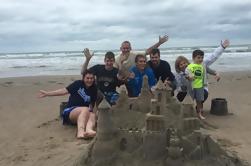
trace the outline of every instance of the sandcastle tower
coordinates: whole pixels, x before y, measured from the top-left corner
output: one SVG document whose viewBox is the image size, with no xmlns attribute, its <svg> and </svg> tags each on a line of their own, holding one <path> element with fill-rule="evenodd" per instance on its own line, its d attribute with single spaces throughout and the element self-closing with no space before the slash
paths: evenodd
<svg viewBox="0 0 251 166">
<path fill-rule="evenodd" d="M 195 130 L 197 130 L 201 127 L 200 126 L 199 120 L 196 115 L 192 98 L 191 99 L 190 95 L 187 95 L 183 101 L 182 103 L 183 113 L 183 127 L 182 134 L 185 135 L 190 133 Z"/>
<path fill-rule="evenodd" d="M 150 91 L 148 84 L 148 78 L 149 77 L 145 76 L 144 75 L 143 80 L 141 92 L 139 96 L 136 100 L 134 100 L 135 102 L 133 103 L 137 102 L 137 104 L 133 104 L 132 110 L 133 108 L 133 110 L 145 113 L 148 113 L 150 109 L 150 105 L 151 99 L 153 96 L 151 92 Z"/>
<path fill-rule="evenodd" d="M 116 156 L 116 150 L 115 152 L 116 146 L 116 139 L 117 130 L 114 125 L 111 119 L 111 113 L 109 109 L 111 108 L 111 107 L 108 102 L 104 99 L 99 105 L 98 107 L 99 113 L 97 125 L 97 136 L 96 136 L 94 145 L 93 145 L 91 162 L 94 163 L 101 163 L 109 158 L 110 160 Z"/>
</svg>

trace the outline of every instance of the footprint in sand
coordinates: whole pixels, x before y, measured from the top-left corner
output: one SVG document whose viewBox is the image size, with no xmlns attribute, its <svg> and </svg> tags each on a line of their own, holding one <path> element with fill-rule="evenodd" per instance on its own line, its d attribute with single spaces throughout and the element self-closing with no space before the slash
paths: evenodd
<svg viewBox="0 0 251 166">
<path fill-rule="evenodd" d="M 235 146 L 240 146 L 241 144 L 240 143 L 236 143 L 235 141 L 235 143 L 227 139 L 223 138 L 218 138 L 217 140 L 221 145 L 226 147 Z"/>
<path fill-rule="evenodd" d="M 35 83 L 32 84 L 34 85 L 41 85 L 43 83 L 39 82 L 35 82 Z"/>
<path fill-rule="evenodd" d="M 12 85 L 14 83 L 12 81 L 8 81 L 1 84 L 1 85 L 5 87 L 8 87 Z"/>
<path fill-rule="evenodd" d="M 48 126 L 54 122 L 60 121 L 59 120 L 59 118 L 55 118 L 55 119 L 45 122 L 37 126 L 37 128 L 45 127 Z"/>
<path fill-rule="evenodd" d="M 48 81 L 48 83 L 56 83 L 58 81 L 55 81 L 51 80 L 53 81 Z"/>
</svg>

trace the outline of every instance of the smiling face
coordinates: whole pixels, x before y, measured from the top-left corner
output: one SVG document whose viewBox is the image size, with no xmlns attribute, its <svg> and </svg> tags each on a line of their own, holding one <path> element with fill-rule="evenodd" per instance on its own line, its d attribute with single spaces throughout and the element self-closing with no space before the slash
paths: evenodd
<svg viewBox="0 0 251 166">
<path fill-rule="evenodd" d="M 104 63 L 105 61 L 105 69 L 108 70 L 112 70 L 113 69 L 113 65 L 115 61 L 115 59 L 113 58 L 105 58 Z"/>
<path fill-rule="evenodd" d="M 93 85 L 94 81 L 94 75 L 89 73 L 88 73 L 84 76 L 83 80 L 85 84 L 86 87 L 91 87 Z"/>
<path fill-rule="evenodd" d="M 194 57 L 193 60 L 195 64 L 202 64 L 204 57 L 205 56 L 199 55 L 198 55 Z"/>
<path fill-rule="evenodd" d="M 126 41 L 124 41 L 121 45 L 120 49 L 123 55 L 129 54 L 131 50 L 131 47 L 130 42 Z"/>
<path fill-rule="evenodd" d="M 189 64 L 185 61 L 182 61 L 180 62 L 178 68 L 179 66 L 179 70 L 184 72 L 186 68 L 188 65 Z"/>
<path fill-rule="evenodd" d="M 140 71 L 141 69 L 141 71 L 145 69 L 146 65 L 146 58 L 144 57 L 139 57 L 136 62 L 136 66 Z"/>
<path fill-rule="evenodd" d="M 155 66 L 159 65 L 160 61 L 160 57 L 158 53 L 154 53 L 156 54 L 151 54 L 150 57 L 150 59 L 153 65 Z"/>
</svg>

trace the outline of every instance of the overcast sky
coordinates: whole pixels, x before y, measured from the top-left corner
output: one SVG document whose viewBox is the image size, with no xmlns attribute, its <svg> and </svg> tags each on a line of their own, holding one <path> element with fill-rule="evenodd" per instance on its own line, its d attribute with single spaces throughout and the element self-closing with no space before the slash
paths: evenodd
<svg viewBox="0 0 251 166">
<path fill-rule="evenodd" d="M 158 36 L 166 34 L 170 36 L 169 41 L 161 47 L 182 46 L 209 45 L 215 45 L 219 43 L 221 39 L 229 38 L 233 44 L 251 43 L 251 0 L 157 0 L 153 1 L 143 0 L 137 0 L 133 1 L 125 0 L 73 0 L 69 1 L 57 0 L 0 0 L 0 52 L 18 52 L 41 51 L 81 50 L 86 47 L 93 49 L 119 49 L 121 42 L 125 40 L 130 40 L 133 48 L 146 48 L 158 41 Z"/>
</svg>

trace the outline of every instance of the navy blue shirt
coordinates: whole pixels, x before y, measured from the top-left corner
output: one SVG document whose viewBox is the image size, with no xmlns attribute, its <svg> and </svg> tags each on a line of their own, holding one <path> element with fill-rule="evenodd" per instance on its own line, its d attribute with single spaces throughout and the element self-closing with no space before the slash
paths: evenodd
<svg viewBox="0 0 251 166">
<path fill-rule="evenodd" d="M 170 67 L 169 63 L 163 60 L 160 60 L 160 61 L 159 65 L 155 67 L 155 65 L 154 67 L 151 61 L 148 61 L 147 63 L 152 70 L 153 70 L 155 77 L 155 79 L 158 81 L 160 77 L 163 82 L 168 78 L 169 81 L 174 81 L 175 79 L 175 77 L 171 71 L 171 67 Z"/>
<path fill-rule="evenodd" d="M 79 107 L 80 106 L 84 106 L 89 107 L 90 103 L 94 107 L 95 102 L 97 98 L 97 88 L 95 84 L 94 84 L 90 87 L 86 88 L 86 87 L 83 81 L 81 80 L 76 80 L 78 81 L 74 81 L 73 83 L 66 87 L 67 90 L 70 94 L 67 106 L 67 108 L 75 106 Z"/>
<path fill-rule="evenodd" d="M 96 77 L 96 80 L 98 88 L 101 92 L 105 93 L 106 92 L 112 92 L 116 91 L 116 87 L 120 85 L 122 85 L 121 84 L 117 77 L 118 71 L 118 69 L 116 68 L 111 69 L 113 70 L 107 70 L 105 69 L 105 65 L 94 65 L 94 66 L 89 69 L 89 70 L 93 72 Z"/>
</svg>

